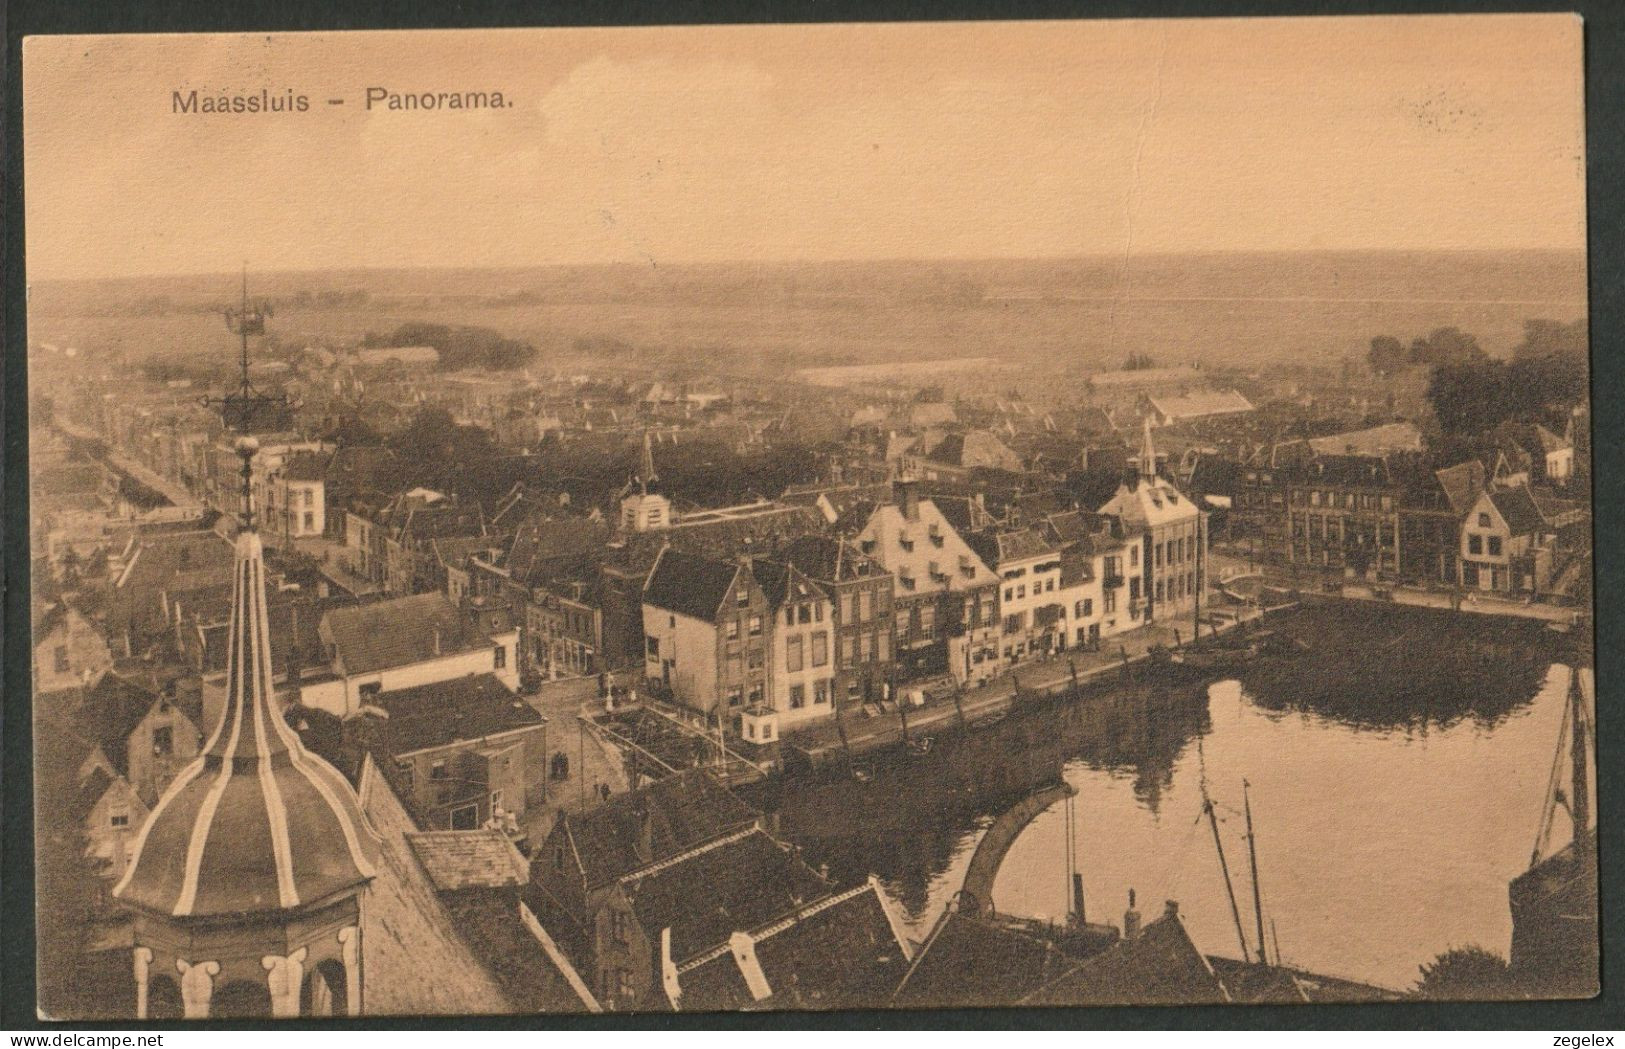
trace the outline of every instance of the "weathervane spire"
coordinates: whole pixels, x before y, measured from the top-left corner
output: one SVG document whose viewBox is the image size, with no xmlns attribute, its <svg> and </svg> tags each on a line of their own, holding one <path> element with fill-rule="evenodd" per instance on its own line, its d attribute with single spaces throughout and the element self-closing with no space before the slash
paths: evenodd
<svg viewBox="0 0 1625 1049">
<path fill-rule="evenodd" d="M 287 407 L 286 396 L 261 393 L 252 386 L 249 371 L 249 336 L 264 335 L 266 317 L 272 312 L 267 302 L 250 303 L 247 286 L 247 264 L 243 264 L 240 306 L 224 311 L 227 328 L 240 336 L 238 385 L 234 391 L 219 398 L 204 397 L 201 402 L 219 410 L 226 428 L 239 434 L 233 448 L 242 460 L 239 518 L 242 531 L 253 531 L 255 526 L 251 495 L 251 460 L 258 450 L 258 441 L 251 434 L 256 416 L 265 409 Z"/>
</svg>

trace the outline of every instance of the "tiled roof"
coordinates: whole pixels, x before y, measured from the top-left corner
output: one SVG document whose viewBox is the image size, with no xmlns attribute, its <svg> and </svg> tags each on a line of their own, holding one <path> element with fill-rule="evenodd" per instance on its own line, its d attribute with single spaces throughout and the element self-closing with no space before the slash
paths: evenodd
<svg viewBox="0 0 1625 1049">
<path fill-rule="evenodd" d="M 329 486 L 351 490 L 386 487 L 391 474 L 398 468 L 394 455 L 389 449 L 381 446 L 346 446 L 338 449 L 327 462 L 324 477 Z"/>
<path fill-rule="evenodd" d="M 1253 406 L 1244 396 L 1233 390 L 1220 391 L 1197 391 L 1177 396 L 1159 396 L 1151 398 L 1152 405 L 1166 417 L 1173 420 L 1204 417 L 1204 416 L 1252 411 Z"/>
<path fill-rule="evenodd" d="M 1002 565 L 1010 562 L 1054 554 L 1054 546 L 1034 529 L 1024 528 L 1019 530 L 999 532 L 995 534 L 998 563 Z"/>
<path fill-rule="evenodd" d="M 793 851 L 756 828 L 724 840 L 646 874 L 630 877 L 622 882 L 640 925 L 651 938 L 658 938 L 662 929 L 670 928 L 672 957 L 680 964 L 726 941 L 734 931 L 755 929 L 829 893 L 829 884 L 797 858 Z"/>
<path fill-rule="evenodd" d="M 428 593 L 328 611 L 323 618 L 323 631 L 335 647 L 344 672 L 357 674 L 422 662 L 444 654 L 490 646 L 489 636 L 476 630 L 443 593 Z"/>
<path fill-rule="evenodd" d="M 1335 454 L 1327 454 L 1316 456 L 1303 470 L 1300 483 L 1334 485 L 1361 488 L 1377 488 L 1387 486 L 1390 482 L 1389 464 L 1386 457 L 1376 456 Z"/>
<path fill-rule="evenodd" d="M 326 462 L 324 457 L 314 452 L 300 452 L 287 458 L 278 471 L 283 479 L 290 481 L 306 482 L 324 480 L 326 472 Z"/>
<path fill-rule="evenodd" d="M 1020 457 L 994 435 L 983 430 L 972 430 L 967 432 L 947 435 L 929 451 L 927 458 L 933 461 L 960 467 L 985 467 L 1015 471 L 1021 470 L 1024 466 Z"/>
<path fill-rule="evenodd" d="M 459 933 L 502 988 L 515 1012 L 529 1014 L 553 1014 L 585 1011 L 586 1002 L 572 990 L 569 980 L 529 928 L 514 902 L 505 893 L 469 892 L 444 898 L 444 904 Z"/>
<path fill-rule="evenodd" d="M 1402 451 L 1416 451 L 1422 448 L 1421 433 L 1411 422 L 1397 422 L 1361 430 L 1308 439 L 1309 446 L 1317 454 L 1346 454 L 1380 456 Z"/>
<path fill-rule="evenodd" d="M 1486 471 L 1481 461 L 1474 459 L 1436 471 L 1436 476 L 1445 493 L 1453 511 L 1463 515 L 1469 510 L 1484 488 Z"/>
<path fill-rule="evenodd" d="M 1587 505 L 1582 501 L 1564 498 L 1545 488 L 1532 486 L 1527 489 L 1546 522 L 1553 523 L 1563 516 L 1585 511 Z"/>
<path fill-rule="evenodd" d="M 1069 960 L 1046 941 L 983 919 L 954 912 L 944 917 L 923 946 L 890 1003 L 899 1008 L 955 1008 L 1008 1006 L 1037 990 L 1069 967 Z"/>
<path fill-rule="evenodd" d="M 90 689 L 80 709 L 80 716 L 85 737 L 98 741 L 104 755 L 120 775 L 129 776 L 128 739 L 158 701 L 159 695 L 127 680 L 117 672 L 108 672 Z"/>
<path fill-rule="evenodd" d="M 770 608 L 777 610 L 788 600 L 817 600 L 826 597 L 822 588 L 791 566 L 763 558 L 755 558 L 751 564 L 752 573 L 763 590 Z"/>
<path fill-rule="evenodd" d="M 739 571 L 737 563 L 667 549 L 662 552 L 644 589 L 644 602 L 657 608 L 706 621 L 714 620 Z"/>
<path fill-rule="evenodd" d="M 758 813 L 721 786 L 705 770 L 691 770 L 655 782 L 635 791 L 612 796 L 608 802 L 586 812 L 565 817 L 589 888 L 596 887 L 739 830 L 756 821 Z M 641 830 L 645 813 L 648 819 L 648 850 L 644 851 Z"/>
<path fill-rule="evenodd" d="M 851 542 L 837 537 L 809 535 L 796 539 L 778 552 L 778 558 L 814 580 L 837 583 L 885 573 L 885 569 L 875 561 L 858 550 Z"/>
<path fill-rule="evenodd" d="M 996 583 L 997 577 L 931 500 L 922 499 L 917 502 L 917 516 L 912 520 L 905 518 L 902 509 L 893 503 L 875 507 L 859 538 L 859 546 L 896 575 L 895 589 L 901 594 L 939 586 L 931 577 L 933 563 L 939 577 L 946 577 L 950 589 L 963 590 Z"/>
<path fill-rule="evenodd" d="M 1521 485 L 1515 488 L 1494 490 L 1490 495 L 1491 500 L 1514 536 L 1532 534 L 1541 530 L 1546 520 L 1527 487 Z"/>
<path fill-rule="evenodd" d="M 1366 1002 L 1401 999 L 1403 995 L 1390 989 L 1280 965 L 1265 966 L 1232 958 L 1209 955 L 1208 962 L 1235 1002 L 1243 1004 L 1287 1004 L 1349 1002 Z"/>
<path fill-rule="evenodd" d="M 1240 466 L 1232 458 L 1216 455 L 1204 454 L 1199 456 L 1192 470 L 1189 486 L 1193 491 L 1202 494 L 1227 495 L 1234 493 L 1240 472 Z"/>
<path fill-rule="evenodd" d="M 547 519 L 532 515 L 516 529 L 505 566 L 513 580 L 528 585 L 538 585 L 545 581 L 550 566 L 561 560 L 573 560 L 602 553 L 610 535 L 608 526 L 582 518 Z"/>
<path fill-rule="evenodd" d="M 135 590 L 162 587 L 174 574 L 209 569 L 223 571 L 229 579 L 232 561 L 232 544 L 211 530 L 195 530 L 169 533 L 143 533 L 137 538 L 136 551 L 128 560 L 117 582 L 117 587 Z"/>
<path fill-rule="evenodd" d="M 80 783 L 78 792 L 74 799 L 70 814 L 77 820 L 85 819 L 108 790 L 117 780 L 102 766 L 98 764 L 93 767 L 90 772 Z"/>
<path fill-rule="evenodd" d="M 467 506 L 444 504 L 411 509 L 406 515 L 400 529 L 400 541 L 406 544 L 422 543 L 431 539 L 458 536 L 485 536 L 488 532 L 481 507 L 475 503 Z"/>
<path fill-rule="evenodd" d="M 748 932 L 764 998 L 757 998 L 732 950 L 722 949 L 679 975 L 682 1011 L 709 1011 L 757 1009 L 794 1010 L 825 1010 L 871 1006 L 900 981 L 908 968 L 908 954 L 872 881 L 814 903 L 764 928 L 738 931 Z"/>
<path fill-rule="evenodd" d="M 388 712 L 388 718 L 373 728 L 374 737 L 390 754 L 399 755 L 545 724 L 545 718 L 511 691 L 495 674 L 470 675 L 448 681 L 379 693 L 370 702 Z"/>
<path fill-rule="evenodd" d="M 1020 1004 L 1048 1006 L 1217 1004 L 1229 1001 L 1228 993 L 1204 956 L 1197 950 L 1176 913 L 1167 913 L 1146 925 L 1138 937 L 1123 941 L 1087 959 L 1022 1000 Z"/>
<path fill-rule="evenodd" d="M 1276 966 L 1269 966 L 1216 956 L 1208 956 L 1209 964 L 1235 1004 L 1306 1004 L 1310 999 L 1289 970 Z"/>
<path fill-rule="evenodd" d="M 457 536 L 431 540 L 430 545 L 438 562 L 444 567 L 460 567 L 471 554 L 483 553 L 495 549 L 501 544 L 497 537 L 479 536 Z"/>
<path fill-rule="evenodd" d="M 1541 424 L 1537 423 L 1531 425 L 1534 446 L 1544 453 L 1549 453 L 1569 449 L 1570 445 L 1567 440 L 1555 434 Z"/>
<path fill-rule="evenodd" d="M 443 893 L 478 888 L 500 888 L 519 887 L 529 883 L 528 865 L 519 852 L 501 831 L 494 829 L 427 831 L 406 834 L 407 839 L 437 889 Z"/>
<path fill-rule="evenodd" d="M 1121 486 L 1113 497 L 1099 509 L 1100 514 L 1117 514 L 1133 526 L 1154 526 L 1194 519 L 1200 514 L 1195 504 L 1164 478 L 1159 477 L 1150 482 L 1138 481 L 1131 487 L 1127 485 Z"/>
</svg>

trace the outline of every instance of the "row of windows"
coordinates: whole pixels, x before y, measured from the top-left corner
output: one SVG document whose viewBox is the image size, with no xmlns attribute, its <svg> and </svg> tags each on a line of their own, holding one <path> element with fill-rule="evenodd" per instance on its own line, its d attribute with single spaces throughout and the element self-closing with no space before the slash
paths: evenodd
<svg viewBox="0 0 1625 1049">
<path fill-rule="evenodd" d="M 1158 579 L 1155 584 L 1155 600 L 1159 601 L 1170 600 L 1178 600 L 1195 593 L 1195 580 L 1194 571 L 1165 580 Z"/>
<path fill-rule="evenodd" d="M 839 666 L 848 667 L 872 661 L 886 662 L 890 660 L 890 636 L 884 633 L 864 634 L 842 636 L 840 641 Z"/>
<path fill-rule="evenodd" d="M 1178 538 L 1152 544 L 1152 549 L 1156 568 L 1160 569 L 1166 564 L 1180 564 L 1194 557 L 1195 549 L 1195 539 Z"/>
<path fill-rule="evenodd" d="M 803 684 L 795 684 L 789 688 L 789 704 L 791 709 L 803 709 L 807 703 L 807 687 Z M 815 706 L 828 704 L 830 697 L 828 680 L 819 680 L 813 683 L 812 700 Z"/>
<path fill-rule="evenodd" d="M 745 705 L 747 692 L 743 686 L 735 685 L 729 687 L 726 692 L 728 707 L 735 708 Z M 748 701 L 750 706 L 759 706 L 762 702 L 765 686 L 760 682 L 755 682 L 749 685 L 748 694 Z"/>
<path fill-rule="evenodd" d="M 1308 506 L 1320 507 L 1373 510 L 1378 509 L 1389 512 L 1393 507 L 1393 495 L 1350 491 L 1312 489 L 1307 492 Z M 1305 494 L 1303 489 L 1293 489 L 1291 495 L 1292 506 L 1304 506 Z"/>
<path fill-rule="evenodd" d="M 803 635 L 795 635 L 786 639 L 786 671 L 792 673 L 801 671 L 804 666 L 804 649 L 809 649 L 810 665 L 815 668 L 825 666 L 828 662 L 829 655 L 828 632 L 820 631 L 810 635 L 810 644 L 804 644 L 808 639 Z M 752 651 L 753 660 L 759 658 L 760 651 Z M 752 662 L 753 668 L 760 663 Z"/>
<path fill-rule="evenodd" d="M 816 622 L 824 622 L 824 605 L 819 602 L 804 602 L 785 606 L 785 626 L 791 626 Z M 753 625 L 759 628 L 759 617 L 752 617 Z"/>
<path fill-rule="evenodd" d="M 1503 540 L 1501 536 L 1494 535 L 1488 536 L 1482 536 L 1478 534 L 1468 534 L 1468 549 L 1470 554 L 1478 555 L 1487 552 L 1489 556 L 1501 556 L 1503 552 Z"/>
<path fill-rule="evenodd" d="M 1386 526 L 1378 528 L 1370 525 L 1361 526 L 1345 522 L 1341 518 L 1312 515 L 1299 516 L 1294 515 L 1292 519 L 1292 536 L 1300 540 L 1306 536 L 1311 540 L 1338 543 L 1349 541 L 1392 548 L 1395 542 L 1393 530 Z"/>
<path fill-rule="evenodd" d="M 1004 587 L 1004 601 L 1021 600 L 1027 596 L 1027 584 L 1021 584 L 1014 587 Z M 1037 580 L 1033 583 L 1032 592 L 1035 596 L 1039 594 L 1053 592 L 1056 587 L 1056 579 L 1052 577 L 1044 580 Z"/>
</svg>

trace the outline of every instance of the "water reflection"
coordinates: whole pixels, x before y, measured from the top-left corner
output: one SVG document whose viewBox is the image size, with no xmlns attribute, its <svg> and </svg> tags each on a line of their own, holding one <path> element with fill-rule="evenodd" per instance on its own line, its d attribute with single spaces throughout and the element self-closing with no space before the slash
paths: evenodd
<svg viewBox="0 0 1625 1049">
<path fill-rule="evenodd" d="M 1256 704 L 1265 710 L 1310 712 L 1336 722 L 1364 729 L 1408 729 L 1420 732 L 1453 726 L 1465 718 L 1490 728 L 1524 706 L 1539 687 L 1553 658 L 1569 655 L 1557 649 L 1570 647 L 1538 621 L 1456 615 L 1438 610 L 1405 606 L 1361 606 L 1322 604 L 1303 607 L 1271 624 L 1297 658 L 1264 658 L 1247 665 L 1240 677 Z"/>
<path fill-rule="evenodd" d="M 1159 812 L 1150 811 L 1123 777 L 1079 761 L 1068 765 L 1066 779 L 1078 789 L 1076 830 L 1092 918 L 1116 920 L 1131 886 L 1153 905 L 1176 897 L 1196 942 L 1210 952 L 1239 955 L 1241 936 L 1256 950 L 1242 805 L 1242 781 L 1251 782 L 1266 928 L 1290 964 L 1403 989 L 1415 980 L 1417 966 L 1448 947 L 1476 943 L 1505 954 L 1510 936 L 1506 882 L 1526 866 L 1564 703 L 1567 669 L 1552 666 L 1533 702 L 1507 705 L 1491 723 L 1469 716 L 1412 730 L 1366 730 L 1324 715 L 1266 709 L 1236 681 L 1219 682 L 1210 689 L 1210 725 L 1199 751 L 1188 747 L 1179 757 Z M 995 905 L 1004 911 L 1059 919 L 1066 913 L 1060 807 L 1038 818 L 1010 851 L 995 887 Z M 1244 914 L 1244 932 L 1236 931 L 1210 830 L 1201 818 L 1204 779 L 1218 807 L 1220 835 Z"/>
</svg>

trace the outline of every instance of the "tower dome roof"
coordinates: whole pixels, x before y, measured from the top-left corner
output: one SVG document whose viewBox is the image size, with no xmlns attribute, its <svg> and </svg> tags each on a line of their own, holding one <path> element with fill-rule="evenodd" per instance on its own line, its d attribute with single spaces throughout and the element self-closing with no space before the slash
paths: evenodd
<svg viewBox="0 0 1625 1049">
<path fill-rule="evenodd" d="M 226 705 L 199 758 L 181 772 L 159 800 L 139 834 L 127 873 L 112 892 L 119 901 L 151 912 L 194 919 L 290 910 L 315 905 L 361 886 L 372 877 L 375 840 L 349 782 L 327 762 L 306 750 L 273 701 L 262 545 L 258 533 L 248 526 L 237 535 Z"/>
</svg>

